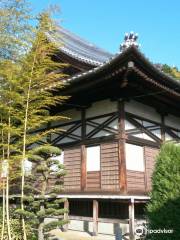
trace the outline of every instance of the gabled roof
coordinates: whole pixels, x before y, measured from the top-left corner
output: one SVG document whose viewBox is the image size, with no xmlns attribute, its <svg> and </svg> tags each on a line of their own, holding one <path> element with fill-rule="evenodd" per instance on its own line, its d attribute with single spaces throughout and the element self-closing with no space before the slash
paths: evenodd
<svg viewBox="0 0 180 240">
<path fill-rule="evenodd" d="M 49 33 L 48 35 L 49 39 L 55 43 L 58 46 L 59 50 L 71 57 L 80 61 L 83 62 L 90 64 L 95 67 L 96 66 L 100 66 L 114 56 L 110 53 L 96 46 L 81 38 L 67 30 L 61 27 L 57 26 L 56 31 L 55 33 Z"/>
</svg>

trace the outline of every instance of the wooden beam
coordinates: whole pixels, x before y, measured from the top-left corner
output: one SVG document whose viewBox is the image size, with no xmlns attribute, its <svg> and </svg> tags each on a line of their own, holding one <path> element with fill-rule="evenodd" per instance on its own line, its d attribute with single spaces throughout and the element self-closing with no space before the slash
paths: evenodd
<svg viewBox="0 0 180 240">
<path fill-rule="evenodd" d="M 161 139 L 160 139 L 155 135 L 152 133 L 146 128 L 144 126 L 134 119 L 129 117 L 130 116 L 126 116 L 127 119 L 130 123 L 134 125 L 139 129 L 140 129 L 155 141 L 158 143 L 162 142 L 161 141 Z"/>
<path fill-rule="evenodd" d="M 67 198 L 64 203 L 64 208 L 68 210 L 69 212 L 69 202 Z M 67 221 L 69 220 L 69 216 L 68 212 L 66 213 L 64 213 L 64 220 Z M 63 226 L 64 231 L 68 231 L 68 223 Z"/>
<path fill-rule="evenodd" d="M 90 138 L 100 131 L 103 130 L 104 130 L 105 126 L 106 127 L 117 118 L 117 113 L 114 114 L 109 118 L 106 120 L 101 124 L 98 125 L 100 126 L 98 126 L 87 135 L 88 138 Z"/>
<path fill-rule="evenodd" d="M 130 203 L 129 204 L 129 239 L 131 240 L 135 240 L 135 223 L 134 225 L 135 221 L 134 206 L 134 199 L 131 199 Z"/>
<path fill-rule="evenodd" d="M 81 145 L 81 189 L 83 192 L 86 188 L 87 175 L 86 162 L 86 149 L 85 145 Z"/>
<path fill-rule="evenodd" d="M 98 205 L 98 201 L 97 200 L 93 200 L 93 236 L 97 236 L 98 234 L 98 210 L 99 212 L 98 207 L 99 209 Z"/>
<path fill-rule="evenodd" d="M 131 135 L 128 135 L 128 137 L 126 141 L 127 143 L 136 144 L 142 146 L 148 146 L 156 148 L 159 148 L 160 147 L 160 143 L 154 142 L 146 139 L 142 139 Z"/>
<path fill-rule="evenodd" d="M 81 121 L 82 125 L 81 130 L 81 137 L 83 141 L 86 137 L 86 110 L 83 108 L 81 111 Z"/>
<path fill-rule="evenodd" d="M 120 191 L 124 193 L 128 192 L 127 191 L 127 184 L 126 167 L 126 163 L 125 146 L 126 141 L 125 128 L 125 119 L 124 102 L 122 101 L 118 101 L 118 122 L 119 120 L 118 127 L 118 137 L 119 135 L 118 144 L 118 149 L 119 167 L 119 177 Z"/>
<path fill-rule="evenodd" d="M 105 218 L 98 218 L 98 224 L 99 222 L 106 223 L 116 223 L 121 224 L 119 223 L 123 224 L 127 224 L 130 222 L 126 219 L 121 219 Z M 86 221 L 93 222 L 93 218 L 91 217 L 86 217 L 78 216 L 70 215 L 69 218 L 71 220 Z"/>
</svg>

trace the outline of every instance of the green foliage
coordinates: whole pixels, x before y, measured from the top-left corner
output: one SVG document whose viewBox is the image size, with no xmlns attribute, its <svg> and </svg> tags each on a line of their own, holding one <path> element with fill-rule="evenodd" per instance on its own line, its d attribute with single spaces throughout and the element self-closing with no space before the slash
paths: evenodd
<svg viewBox="0 0 180 240">
<path fill-rule="evenodd" d="M 12 240 L 23 240 L 23 238 L 21 228 L 21 223 L 19 217 L 18 217 L 14 208 L 10 208 L 10 218 L 11 216 L 10 220 L 12 235 Z M 37 240 L 37 239 L 34 234 L 35 233 L 31 232 L 31 229 L 29 225 L 27 225 L 28 240 L 29 239 L 33 240 Z M 2 229 L 2 207 L 0 207 L 0 233 Z M 3 240 L 7 240 L 8 238 L 7 232 L 7 228 L 5 226 L 5 232 Z"/>
<path fill-rule="evenodd" d="M 151 200 L 147 207 L 147 212 L 149 220 L 149 229 L 172 229 L 174 234 L 150 234 L 146 239 L 165 240 L 180 240 L 180 217 L 179 219 L 180 213 L 180 146 L 170 143 L 163 145 L 156 162 L 155 170 L 153 174 L 152 181 L 152 185 Z"/>
<path fill-rule="evenodd" d="M 0 28 L 2 32 L 0 43 L 0 121 L 1 119 L 0 129 L 1 133 L 0 138 L 1 149 L 0 147 L 1 165 L 5 158 L 7 161 L 7 183 L 10 177 L 10 186 L 16 186 L 17 191 L 21 189 L 21 209 L 16 209 L 16 216 L 25 220 L 34 227 L 37 227 L 46 215 L 46 193 L 53 197 L 57 196 L 53 188 L 49 193 L 46 188 L 47 188 L 49 176 L 54 173 L 59 180 L 63 174 L 63 166 L 50 158 L 59 154 L 61 150 L 48 145 L 48 136 L 53 132 L 57 132 L 53 129 L 46 130 L 47 124 L 52 122 L 61 120 L 62 116 L 52 116 L 50 109 L 57 104 L 61 104 L 68 98 L 59 95 L 59 90 L 63 88 L 64 84 L 59 80 L 64 76 L 60 70 L 66 65 L 61 63 L 53 62 L 53 56 L 57 54 L 56 46 L 47 40 L 47 32 L 54 33 L 54 24 L 48 12 L 42 13 L 39 17 L 39 23 L 36 29 L 32 29 L 28 22 L 30 17 L 26 7 L 25 0 L 3 0 L 0 4 Z M 28 157 L 35 166 L 35 173 L 40 178 L 35 178 L 31 175 L 27 178 L 29 182 L 24 186 L 24 162 Z M 29 151 L 32 145 L 38 142 L 40 142 L 46 145 L 36 149 L 37 152 Z M 56 183 L 56 190 L 61 190 L 61 180 Z M 39 189 L 35 184 L 37 179 L 42 185 Z M 55 171 L 50 167 L 56 165 Z M 34 195 L 38 195 L 39 199 L 35 199 Z M 36 213 L 39 219 L 34 218 Z M 26 209 L 22 208 L 25 203 Z M 18 183 L 21 177 L 21 184 Z M 8 194 L 10 189 L 7 189 Z"/>
<path fill-rule="evenodd" d="M 31 45 L 30 42 L 30 37 L 32 33 L 31 28 L 30 21 L 32 18 L 28 3 L 24 0 L 1 0 L 0 3 L 0 29 L 1 33 L 0 44 L 0 59 L 7 59 L 15 61 L 19 60 L 20 57 L 25 54 Z"/>
<path fill-rule="evenodd" d="M 36 181 L 32 180 L 30 175 L 28 183 L 29 184 L 34 187 L 31 192 L 27 191 L 24 199 L 25 201 L 25 213 L 24 215 L 25 219 L 28 219 L 27 216 L 31 215 L 33 211 L 35 221 L 31 223 L 32 228 L 38 231 L 39 227 L 44 221 L 45 218 L 52 218 L 52 221 L 46 225 L 44 222 L 44 235 L 46 235 L 46 231 L 50 231 L 56 226 L 62 226 L 64 223 L 63 217 L 64 213 L 67 213 L 67 209 L 62 208 L 62 203 L 64 203 L 65 199 L 56 199 L 59 192 L 60 192 L 61 188 L 62 181 L 60 181 L 63 175 L 64 166 L 57 161 L 53 161 L 53 157 L 54 157 L 62 153 L 59 148 L 46 144 L 48 145 L 41 146 L 34 148 L 29 152 L 29 156 L 30 156 L 29 160 L 33 159 L 33 170 L 32 174 L 36 176 Z M 32 197 L 34 190 L 37 183 L 38 183 L 38 187 L 39 195 Z M 49 186 L 49 182 L 53 177 L 53 185 L 56 187 Z M 59 221 L 54 221 L 53 218 L 57 217 Z M 37 161 L 41 159 L 41 162 Z M 58 173 L 58 178 L 56 174 L 56 173 Z M 30 201 L 29 198 L 29 193 L 30 195 Z M 34 160 L 37 158 L 38 160 Z M 29 214 L 27 213 L 29 210 Z"/>
</svg>

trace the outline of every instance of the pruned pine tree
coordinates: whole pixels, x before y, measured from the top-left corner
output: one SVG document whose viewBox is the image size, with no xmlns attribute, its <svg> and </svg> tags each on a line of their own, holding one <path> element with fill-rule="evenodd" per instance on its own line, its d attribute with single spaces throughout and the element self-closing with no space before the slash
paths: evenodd
<svg viewBox="0 0 180 240">
<path fill-rule="evenodd" d="M 63 219 L 63 215 L 69 210 L 63 208 L 63 204 L 66 199 L 57 199 L 58 194 L 63 190 L 62 185 L 63 177 L 65 174 L 64 166 L 54 157 L 58 156 L 62 153 L 59 148 L 49 145 L 43 145 L 35 148 L 29 152 L 28 160 L 32 162 L 32 173 L 27 177 L 27 181 L 25 184 L 25 193 L 24 197 L 25 209 L 22 213 L 24 217 L 28 224 L 29 220 L 33 232 L 37 233 L 38 240 L 48 239 L 51 230 L 57 227 L 61 227 L 68 222 Z M 53 220 L 48 223 L 44 222 L 45 218 L 50 218 Z"/>
<path fill-rule="evenodd" d="M 152 178 L 152 184 L 151 199 L 147 207 L 147 212 L 149 223 L 149 230 L 159 230 L 163 231 L 165 228 L 166 232 L 152 233 L 147 236 L 147 239 L 158 240 L 180 240 L 180 217 L 179 219 L 180 213 L 180 146 L 172 143 L 168 143 L 163 145 L 157 158 L 154 172 Z M 173 232 L 167 232 L 171 230 Z"/>
<path fill-rule="evenodd" d="M 46 129 L 47 124 L 54 121 L 58 121 L 62 119 L 62 117 L 57 115 L 55 116 L 50 115 L 50 108 L 58 104 L 62 104 L 67 97 L 58 95 L 58 90 L 64 87 L 64 85 L 61 80 L 64 75 L 61 70 L 65 65 L 61 63 L 54 62 L 52 58 L 57 52 L 57 48 L 53 43 L 49 42 L 47 38 L 46 33 L 55 31 L 55 27 L 53 21 L 52 21 L 48 12 L 45 12 L 40 15 L 39 20 L 39 24 L 37 28 L 35 40 L 32 43 L 32 49 L 22 61 L 22 66 L 20 76 L 20 84 L 22 87 L 22 102 L 21 106 L 22 110 L 20 114 L 22 125 L 22 147 L 21 170 L 22 177 L 21 186 L 21 210 L 23 213 L 24 207 L 24 192 L 25 176 L 24 163 L 27 156 L 27 147 L 36 142 L 40 141 L 45 143 L 47 135 L 54 131 L 53 129 L 47 130 Z M 23 239 L 26 240 L 27 238 L 24 216 L 22 214 L 22 224 L 24 236 Z M 32 133 L 38 129 L 41 131 L 36 131 L 36 135 Z"/>
</svg>

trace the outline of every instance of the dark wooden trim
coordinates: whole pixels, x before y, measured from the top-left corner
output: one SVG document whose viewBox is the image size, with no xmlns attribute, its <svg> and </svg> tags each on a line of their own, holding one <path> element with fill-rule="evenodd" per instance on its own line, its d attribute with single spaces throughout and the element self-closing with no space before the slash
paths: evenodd
<svg viewBox="0 0 180 240">
<path fill-rule="evenodd" d="M 80 146 L 84 144 L 85 145 L 92 145 L 104 143 L 112 141 L 117 141 L 117 139 L 115 135 L 111 135 L 109 136 L 105 136 L 92 139 L 86 139 L 83 141 L 78 141 L 69 143 L 59 144 L 57 146 L 65 148 L 74 147 Z"/>
<path fill-rule="evenodd" d="M 126 116 L 126 118 L 130 123 L 134 125 L 139 129 L 140 129 L 155 141 L 159 143 L 161 142 L 161 139 L 160 139 L 155 135 L 152 133 L 146 128 L 144 126 L 134 119 L 129 117 L 130 116 Z"/>
<path fill-rule="evenodd" d="M 126 112 L 125 111 L 126 116 L 131 117 L 144 121 L 146 121 L 153 124 L 159 125 L 161 128 L 162 124 L 162 120 L 161 122 L 157 122 L 143 117 L 142 116 L 138 116 L 132 113 Z M 178 129 L 170 126 L 169 125 L 165 125 L 165 128 L 169 128 L 173 130 L 178 131 Z M 175 115 L 174 115 L 174 116 L 178 117 Z M 166 114 L 165 116 L 167 116 Z"/>
<path fill-rule="evenodd" d="M 107 126 L 113 121 L 117 118 L 117 113 L 114 114 L 109 118 L 106 120 L 101 124 L 100 124 L 93 130 L 87 135 L 87 138 L 90 138 L 100 131 L 103 130 L 105 130 L 103 129 Z"/>
<path fill-rule="evenodd" d="M 55 144 L 62 140 L 63 138 L 68 137 L 72 139 L 77 140 L 81 139 L 82 138 L 71 133 L 74 131 L 80 127 L 81 127 L 81 123 L 77 124 L 79 123 L 77 123 L 71 127 L 65 132 L 55 139 L 53 140 L 53 144 Z"/>
<path fill-rule="evenodd" d="M 173 138 L 175 139 L 173 140 L 179 140 L 180 138 L 180 137 L 177 136 L 179 135 L 177 135 L 173 132 L 172 131 L 170 128 L 165 128 L 165 131 Z"/>
<path fill-rule="evenodd" d="M 81 123 L 82 121 L 81 135 L 82 140 L 84 140 L 86 137 L 86 111 L 84 107 L 81 111 Z"/>
<path fill-rule="evenodd" d="M 119 137 L 118 144 L 118 150 L 119 168 L 119 177 L 120 191 L 124 193 L 128 192 L 127 191 L 127 183 L 126 166 L 126 162 L 125 145 L 126 141 L 125 128 L 125 119 L 124 102 L 122 101 L 118 101 L 118 132 Z"/>
<path fill-rule="evenodd" d="M 130 143 L 142 146 L 147 146 L 151 147 L 160 148 L 161 144 L 156 142 L 151 141 L 146 139 L 142 139 L 131 135 L 128 135 L 127 140 L 126 139 L 127 143 Z"/>
<path fill-rule="evenodd" d="M 115 115 L 117 112 L 110 112 L 112 113 L 108 113 L 99 115 L 92 117 L 86 118 L 87 121 L 94 120 L 101 118 L 102 118 Z"/>
<path fill-rule="evenodd" d="M 139 116 L 129 112 L 125 112 L 126 116 L 139 119 L 140 120 L 144 121 L 148 121 L 148 122 L 153 124 L 157 124 L 161 125 L 162 124 L 155 121 L 145 118 L 141 116 Z"/>
<path fill-rule="evenodd" d="M 93 236 L 97 236 L 98 234 L 98 217 L 99 213 L 98 215 L 99 211 L 99 205 L 97 200 L 93 200 Z"/>
<path fill-rule="evenodd" d="M 81 189 L 83 192 L 86 188 L 87 173 L 87 169 L 86 164 L 87 166 L 86 161 L 86 149 L 85 145 L 82 145 L 81 148 Z"/>
<path fill-rule="evenodd" d="M 116 134 L 117 132 L 117 130 L 112 128 L 108 126 L 105 126 L 103 130 L 104 130 L 110 133 L 111 134 Z M 87 125 L 94 127 L 96 127 L 100 126 L 100 124 L 92 121 L 90 119 L 88 122 L 87 120 Z"/>
</svg>

